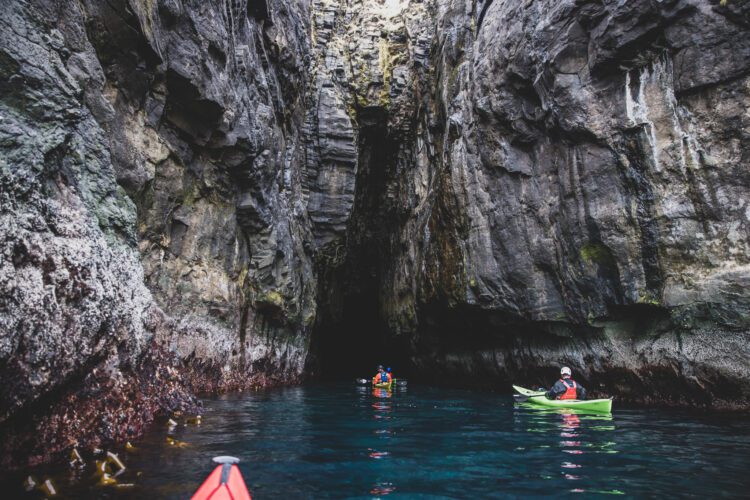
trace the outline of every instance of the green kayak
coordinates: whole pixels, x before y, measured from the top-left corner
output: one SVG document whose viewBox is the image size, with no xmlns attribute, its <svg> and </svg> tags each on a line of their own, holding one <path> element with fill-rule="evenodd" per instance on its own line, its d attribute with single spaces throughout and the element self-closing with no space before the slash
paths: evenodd
<svg viewBox="0 0 750 500">
<path fill-rule="evenodd" d="M 513 388 L 520 394 L 528 397 L 528 403 L 540 406 L 556 408 L 565 408 L 576 409 L 606 413 L 611 413 L 612 403 L 612 398 L 588 400 L 551 400 L 546 397 L 543 392 L 530 390 L 513 384 Z"/>
<path fill-rule="evenodd" d="M 379 383 L 373 384 L 373 387 L 378 388 L 389 390 L 391 390 L 392 385 L 393 381 L 385 383 Z"/>
</svg>

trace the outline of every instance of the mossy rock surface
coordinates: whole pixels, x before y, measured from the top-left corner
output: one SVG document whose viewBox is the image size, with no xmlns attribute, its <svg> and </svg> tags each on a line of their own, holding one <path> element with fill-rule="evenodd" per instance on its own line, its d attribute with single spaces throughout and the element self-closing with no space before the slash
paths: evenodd
<svg viewBox="0 0 750 500">
<path fill-rule="evenodd" d="M 279 308 L 283 308 L 284 304 L 284 298 L 279 292 L 271 290 L 272 291 L 263 292 L 258 295 L 255 301 L 257 305 L 267 305 L 274 306 Z"/>
<path fill-rule="evenodd" d="M 616 262 L 609 248 L 600 243 L 588 243 L 579 248 L 579 255 L 584 263 L 606 266 L 615 266 Z"/>
</svg>

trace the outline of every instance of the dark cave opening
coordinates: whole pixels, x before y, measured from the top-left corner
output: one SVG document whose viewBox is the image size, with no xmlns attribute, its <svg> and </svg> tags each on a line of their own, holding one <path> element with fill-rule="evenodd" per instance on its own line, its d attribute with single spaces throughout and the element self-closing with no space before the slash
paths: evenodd
<svg viewBox="0 0 750 500">
<path fill-rule="evenodd" d="M 382 313 L 383 273 L 391 258 L 390 243 L 397 221 L 387 194 L 390 183 L 394 182 L 400 139 L 390 136 L 387 125 L 387 111 L 380 107 L 368 107 L 358 110 L 359 134 L 358 138 L 359 158 L 354 204 L 348 225 L 343 262 L 333 266 L 328 262 L 318 264 L 320 278 L 318 316 L 311 347 L 311 360 L 308 364 L 308 371 L 311 375 L 326 379 L 338 379 L 374 376 L 378 364 L 392 367 L 397 376 L 405 376 L 408 372 L 408 347 L 405 340 L 393 336 Z"/>
</svg>

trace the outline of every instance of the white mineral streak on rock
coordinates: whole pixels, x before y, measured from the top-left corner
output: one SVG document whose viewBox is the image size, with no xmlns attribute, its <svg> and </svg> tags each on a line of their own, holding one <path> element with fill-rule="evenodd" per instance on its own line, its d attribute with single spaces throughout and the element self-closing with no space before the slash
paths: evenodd
<svg viewBox="0 0 750 500">
<path fill-rule="evenodd" d="M 408 6 L 411 0 L 387 0 L 377 1 L 371 2 L 365 2 L 373 5 L 369 7 L 376 13 L 388 18 L 392 18 L 402 13 L 404 9 Z"/>
<path fill-rule="evenodd" d="M 639 70 L 635 89 L 632 87 L 631 74 L 635 71 L 627 71 L 625 77 L 625 91 L 626 113 L 631 125 L 647 127 L 649 142 L 653 153 L 654 169 L 658 171 L 665 167 L 663 163 L 669 162 L 671 158 L 661 158 L 663 151 L 675 147 L 679 152 L 679 166 L 683 172 L 689 168 L 699 168 L 700 164 L 699 152 L 700 147 L 694 133 L 688 131 L 695 126 L 688 110 L 678 104 L 674 91 L 674 73 L 672 60 L 665 54 Z M 632 98 L 635 90 L 636 98 Z"/>
<path fill-rule="evenodd" d="M 648 67 L 642 69 L 638 75 L 636 98 L 633 98 L 633 89 L 631 89 L 631 81 L 630 72 L 626 73 L 625 95 L 627 116 L 632 126 L 645 126 L 652 155 L 653 167 L 655 171 L 660 171 L 659 160 L 659 145 L 656 132 L 656 127 L 649 116 L 649 109 L 645 91 L 647 86 L 651 81 L 652 74 Z"/>
</svg>

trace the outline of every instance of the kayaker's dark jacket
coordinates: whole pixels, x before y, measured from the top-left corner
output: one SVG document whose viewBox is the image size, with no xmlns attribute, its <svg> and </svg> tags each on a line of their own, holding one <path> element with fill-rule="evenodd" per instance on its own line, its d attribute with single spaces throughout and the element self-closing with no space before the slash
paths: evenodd
<svg viewBox="0 0 750 500">
<path fill-rule="evenodd" d="M 567 391 L 568 387 L 566 385 L 562 380 L 558 380 L 553 386 L 546 394 L 548 399 L 556 399 Z M 585 388 L 576 382 L 577 399 L 582 400 L 586 399 L 586 392 Z M 572 382 L 574 381 L 570 378 L 568 378 L 567 381 Z"/>
</svg>

